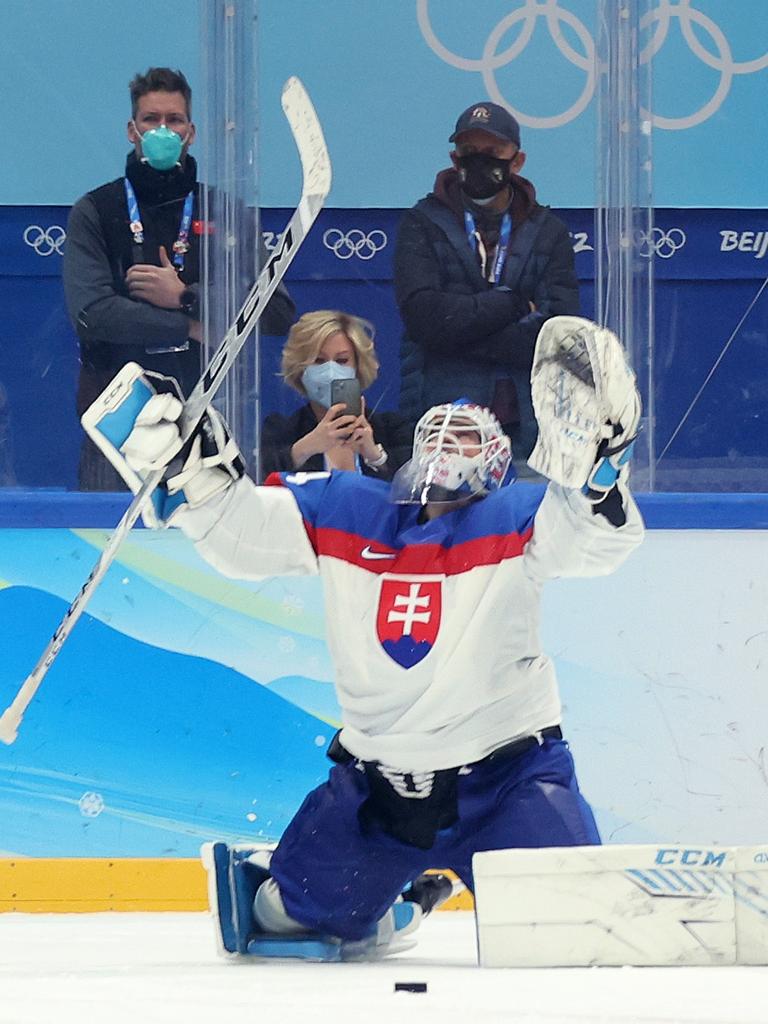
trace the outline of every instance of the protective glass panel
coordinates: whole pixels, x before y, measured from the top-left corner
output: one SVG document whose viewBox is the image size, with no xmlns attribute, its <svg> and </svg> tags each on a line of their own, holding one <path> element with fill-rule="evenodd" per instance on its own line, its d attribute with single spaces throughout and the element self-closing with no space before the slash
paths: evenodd
<svg viewBox="0 0 768 1024">
<path fill-rule="evenodd" d="M 618 334 L 636 372 L 644 410 L 633 454 L 633 486 L 653 490 L 655 424 L 653 374 L 654 334 L 654 264 L 648 242 L 653 230 L 652 189 L 652 134 L 648 111 L 651 97 L 651 76 L 649 66 L 641 60 L 641 24 L 651 3 L 624 4 L 598 0 L 597 71 L 597 128 L 595 230 L 595 319 Z"/>
<path fill-rule="evenodd" d="M 768 436 L 763 408 L 765 403 L 766 281 L 762 262 L 768 247 L 762 210 L 766 200 L 749 161 L 735 161 L 715 177 L 709 158 L 719 134 L 731 131 L 739 102 L 745 111 L 756 104 L 768 61 L 764 48 L 757 56 L 746 29 L 745 8 L 736 17 L 733 7 L 715 5 L 720 22 L 696 8 L 602 2 L 598 4 L 598 133 L 596 215 L 596 316 L 622 337 L 638 376 L 645 411 L 634 455 L 634 485 L 637 490 L 739 492 L 765 492 L 768 488 Z M 729 90 L 737 75 L 745 88 L 738 100 Z M 756 144 L 766 153 L 764 138 Z"/>
<path fill-rule="evenodd" d="M 0 217 L 4 242 L 0 259 L 0 303 L 3 310 L 0 351 L 0 487 L 62 492 L 126 490 L 121 479 L 98 453 L 85 450 L 79 416 L 123 363 L 132 360 L 194 383 L 200 371 L 199 342 L 189 336 L 188 319 L 178 308 L 181 285 L 194 284 L 199 276 L 198 204 L 196 198 L 183 237 L 184 197 L 195 190 L 190 162 L 181 174 L 181 164 L 198 152 L 190 129 L 197 113 L 181 99 L 181 109 L 134 111 L 128 83 L 151 67 L 181 68 L 199 104 L 199 10 L 196 0 L 184 0 L 177 9 L 178 21 L 171 38 L 161 41 L 156 27 L 168 16 L 164 4 L 151 0 L 138 13 L 111 2 L 97 7 L 85 0 L 65 5 L 45 0 L 33 5 L 6 5 L 3 14 L 3 63 L 9 88 L 1 115 L 6 157 L 0 181 Z M 163 171 L 139 163 L 137 134 L 163 125 L 177 133 L 184 146 L 161 189 Z M 124 184 L 128 160 L 134 160 L 138 216 L 132 216 Z M 132 280 L 127 272 L 131 263 L 164 272 L 158 279 Z M 159 243 L 165 246 L 171 269 L 160 267 Z M 57 67 L 54 77 L 31 68 Z M 31 38 L 40 49 L 30 64 Z M 129 222 L 141 223 L 145 231 L 131 232 Z"/>
<path fill-rule="evenodd" d="M 768 56 L 749 26 L 762 24 L 759 4 L 658 5 L 569 0 L 548 12 L 498 0 L 468 25 L 460 2 L 416 2 L 406 30 L 401 9 L 367 10 L 365 19 L 346 19 L 344 3 L 324 12 L 302 1 L 222 4 L 187 1 L 174 41 L 160 47 L 145 19 L 131 27 L 130 54 L 118 34 L 87 46 L 105 57 L 97 104 L 90 76 L 74 64 L 62 80 L 67 114 L 51 123 L 49 147 L 67 159 L 40 161 L 25 140 L 36 111 L 59 101 L 46 77 L 31 78 L 23 100 L 8 105 L 2 116 L 8 159 L 2 180 L 3 245 L 0 290 L 5 313 L 0 358 L 0 486 L 78 491 L 81 433 L 77 416 L 108 372 L 105 366 L 84 389 L 77 313 L 104 297 L 74 292 L 69 311 L 61 277 L 70 209 L 79 197 L 120 175 L 128 116 L 127 81 L 152 63 L 182 67 L 192 83 L 198 136 L 190 151 L 214 186 L 196 230 L 217 221 L 219 233 L 195 236 L 207 298 L 202 310 L 207 355 L 222 335 L 258 267 L 258 184 L 267 246 L 274 244 L 298 195 L 301 174 L 279 104 L 279 88 L 291 72 L 305 76 L 328 128 L 337 182 L 326 213 L 288 277 L 300 309 L 346 309 L 374 323 L 381 369 L 368 390 L 369 407 L 395 412 L 401 405 L 400 313 L 392 292 L 394 246 L 402 212 L 430 190 L 436 171 L 447 164 L 447 131 L 468 100 L 485 96 L 508 105 L 519 117 L 529 173 L 541 199 L 563 216 L 573 237 L 582 311 L 618 327 L 640 376 L 646 412 L 636 457 L 636 486 L 665 490 L 766 490 L 763 350 L 766 336 L 764 185 L 757 169 L 767 156 L 765 136 L 748 129 L 759 120 Z M 345 53 L 367 53 L 373 36 L 398 50 L 416 76 L 428 76 L 431 103 L 402 123 L 393 113 L 411 103 L 397 79 L 383 108 L 371 75 L 361 76 L 355 105 L 341 104 L 313 41 L 325 37 L 327 16 L 336 27 Z M 269 413 L 292 414 L 304 403 L 278 377 L 282 341 L 249 342 L 220 399 L 256 474 L 257 432 Z M 40 0 L 41 45 L 55 52 L 74 29 L 59 4 Z M 9 77 L 23 77 L 25 15 L 11 6 L 5 24 Z M 256 146 L 257 108 L 268 147 L 263 155 Z M 174 328 L 153 347 L 179 343 Z M 540 67 L 559 67 L 558 75 L 541 76 Z M 385 173 L 376 149 L 390 153 Z M 299 40 L 292 31 L 298 22 L 308 26 Z M 123 335 L 121 358 L 132 349 Z M 285 338 L 279 322 L 270 336 Z"/>
<path fill-rule="evenodd" d="M 274 251 L 300 197 L 301 168 L 279 98 L 291 74 L 305 81 L 329 141 L 335 188 L 285 278 L 288 290 L 262 319 L 217 398 L 257 479 L 271 469 L 324 468 L 329 440 L 315 437 L 299 459 L 291 450 L 321 422 L 307 395 L 281 379 L 280 368 L 290 321 L 320 311 L 310 333 L 326 329 L 337 310 L 355 317 L 338 333 L 355 335 L 355 373 L 340 373 L 341 385 L 359 379 L 372 432 L 343 448 L 346 469 L 385 479 L 407 458 L 413 419 L 427 402 L 464 395 L 492 403 L 514 437 L 518 470 L 525 474 L 525 382 L 530 348 L 512 357 L 507 325 L 556 309 L 536 273 L 555 249 L 574 260 L 580 312 L 616 327 L 638 372 L 646 408 L 633 479 L 638 490 L 766 491 L 766 428 L 766 140 L 762 125 L 768 44 L 761 2 L 647 3 L 424 0 L 363 4 L 355 0 L 179 0 L 172 33 L 157 33 L 169 16 L 166 2 L 143 0 L 140 17 L 122 2 L 36 0 L 34 34 L 26 5 L 4 5 L 2 47 L 12 100 L 0 108 L 5 161 L 0 181 L 0 486 L 8 529 L 0 530 L 0 602 L 9 637 L 2 670 L 2 705 L 10 701 L 80 588 L 128 499 L 105 474 L 81 489 L 79 411 L 115 367 L 96 362 L 84 391 L 81 357 L 97 358 L 104 344 L 180 377 L 188 390 L 228 330 L 267 252 Z M 30 709 L 3 771 L 9 855 L 194 856 L 202 839 L 276 839 L 309 788 L 326 776 L 325 752 L 340 720 L 318 580 L 301 576 L 232 581 L 217 574 L 177 531 L 134 531 Z M 127 83 L 153 65 L 181 69 L 191 85 L 196 139 L 181 125 L 203 183 L 185 240 L 181 234 L 186 189 L 168 198 L 167 256 L 183 256 L 185 282 L 202 286 L 180 309 L 162 292 L 127 286 L 129 263 L 164 269 L 149 257 L 137 259 L 124 185 L 125 155 L 138 155 Z M 552 235 L 515 232 L 503 270 L 518 268 L 521 292 L 491 286 L 495 243 L 504 251 L 502 216 L 495 240 L 475 203 L 472 224 L 448 203 L 444 220 L 418 204 L 435 190 L 458 195 L 451 136 L 459 113 L 490 100 L 511 111 L 521 130 L 519 175 L 531 182 Z M 398 241 L 410 214 L 438 259 L 462 251 L 451 272 L 469 275 L 488 304 L 481 341 L 462 312 L 467 289 L 432 303 L 436 285 Z M 713 621 L 724 623 L 718 591 L 706 616 L 692 609 L 690 679 L 706 675 Z M 626 812 L 624 789 L 605 773 L 605 806 L 656 837 L 669 834 L 669 821 Z M 569 628 L 575 666 L 592 662 L 567 595 L 554 616 L 558 650 Z M 136 314 L 162 313 L 149 341 L 109 308 L 110 290 Z M 623 711 L 661 737 L 654 715 L 634 715 L 647 694 L 647 672 L 640 672 Z M 614 653 L 607 651 L 606 699 L 579 705 L 586 727 L 617 692 Z M 100 254 L 87 241 L 111 231 L 117 257 L 98 270 L 76 259 Z M 684 563 L 705 575 L 722 550 L 712 536 L 704 558 L 692 539 Z M 676 535 L 650 560 L 649 578 L 660 577 L 682 549 Z M 757 672 L 752 647 L 724 638 L 745 679 Z M 688 723 L 698 736 L 722 735 L 723 758 L 732 734 L 702 714 Z M 78 199 L 110 182 L 79 227 L 70 220 Z M 740 592 L 727 619 L 749 624 L 760 615 Z M 750 537 L 741 536 L 739 580 L 751 571 Z M 689 834 L 703 835 L 708 814 L 688 808 Z M 677 761 L 670 747 L 668 760 L 648 753 L 647 775 Z M 74 258 L 70 301 L 61 276 L 68 252 Z M 303 373 L 320 352 L 309 348 L 292 365 Z M 650 651 L 655 623 L 646 624 L 636 648 Z M 153 216 L 143 215 L 148 242 L 158 246 Z M 611 590 L 597 619 L 616 610 Z M 31 75 L 29 68 L 61 68 L 58 75 Z M 736 804 L 723 834 L 740 826 Z M 118 342 L 98 333 L 122 325 Z M 679 585 L 683 608 L 693 573 Z M 697 763 L 712 764 L 709 746 Z"/>
<path fill-rule="evenodd" d="M 204 125 L 203 155 L 204 179 L 208 185 L 203 200 L 206 229 L 202 239 L 202 287 L 205 297 L 203 358 L 208 365 L 234 321 L 258 274 L 260 259 L 260 233 L 257 190 L 257 117 L 255 4 L 249 0 L 225 4 L 211 0 L 201 0 L 202 43 L 201 90 Z M 224 414 L 247 459 L 252 458 L 259 412 L 259 397 L 256 385 L 259 324 L 244 342 L 239 357 L 222 382 L 214 403 Z"/>
</svg>

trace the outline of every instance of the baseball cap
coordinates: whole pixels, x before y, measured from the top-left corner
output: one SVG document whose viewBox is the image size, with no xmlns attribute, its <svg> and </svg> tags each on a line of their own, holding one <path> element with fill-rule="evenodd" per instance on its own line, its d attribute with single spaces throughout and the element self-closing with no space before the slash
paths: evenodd
<svg viewBox="0 0 768 1024">
<path fill-rule="evenodd" d="M 472 105 L 463 112 L 457 120 L 455 130 L 448 140 L 453 143 L 461 133 L 474 129 L 481 129 L 502 139 L 514 143 L 519 149 L 520 145 L 520 128 L 516 119 L 503 107 L 497 104 L 489 102 L 481 102 Z"/>
</svg>

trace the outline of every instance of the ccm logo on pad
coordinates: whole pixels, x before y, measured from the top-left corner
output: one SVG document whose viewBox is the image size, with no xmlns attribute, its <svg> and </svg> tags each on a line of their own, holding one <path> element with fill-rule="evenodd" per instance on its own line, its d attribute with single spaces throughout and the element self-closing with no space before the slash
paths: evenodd
<svg viewBox="0 0 768 1024">
<path fill-rule="evenodd" d="M 671 866 L 712 866 L 723 867 L 726 859 L 726 851 L 718 851 L 695 849 L 658 848 L 654 862 L 658 865 Z"/>
</svg>

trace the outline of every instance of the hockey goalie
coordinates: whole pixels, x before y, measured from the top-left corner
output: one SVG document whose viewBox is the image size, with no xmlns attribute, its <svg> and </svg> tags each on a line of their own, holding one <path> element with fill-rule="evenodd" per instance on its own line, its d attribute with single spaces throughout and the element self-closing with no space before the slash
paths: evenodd
<svg viewBox="0 0 768 1024">
<path fill-rule="evenodd" d="M 472 891 L 472 857 L 478 851 L 599 844 L 593 812 L 578 788 L 572 757 L 561 727 L 561 707 L 553 664 L 539 644 L 539 607 L 543 584 L 558 577 L 596 576 L 613 572 L 641 542 L 644 527 L 628 488 L 629 456 L 641 413 L 637 390 L 619 341 L 612 333 L 576 316 L 547 320 L 538 338 L 531 383 L 540 437 L 529 462 L 548 481 L 512 484 L 510 443 L 491 412 L 462 400 L 428 409 L 415 428 L 412 457 L 389 484 L 352 472 L 280 473 L 258 487 L 245 475 L 238 451 L 218 413 L 210 409 L 195 436 L 182 447 L 177 423 L 183 406 L 173 395 L 148 391 L 119 444 L 101 445 L 134 488 L 148 471 L 164 468 L 163 485 L 154 494 L 152 524 L 179 527 L 213 566 L 227 576 L 246 578 L 283 574 L 320 574 L 325 590 L 327 633 L 344 725 L 332 744 L 329 778 L 307 796 L 274 850 L 208 844 L 203 850 L 220 948 L 232 956 L 292 956 L 323 960 L 377 958 L 405 947 L 423 917 L 451 892 L 445 877 L 424 874 L 431 867 L 449 868 Z"/>
</svg>

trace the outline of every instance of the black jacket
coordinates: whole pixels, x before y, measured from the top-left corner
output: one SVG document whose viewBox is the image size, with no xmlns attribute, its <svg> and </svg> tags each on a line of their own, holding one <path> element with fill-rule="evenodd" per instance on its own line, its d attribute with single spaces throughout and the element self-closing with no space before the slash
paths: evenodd
<svg viewBox="0 0 768 1024">
<path fill-rule="evenodd" d="M 411 421 L 432 405 L 464 397 L 493 408 L 505 425 L 520 423 L 517 454 L 528 454 L 535 440 L 536 427 L 531 406 L 529 377 L 536 337 L 543 321 L 551 315 L 579 313 L 579 300 L 572 245 L 566 225 L 547 208 L 537 204 L 532 183 L 514 175 L 513 228 L 508 255 L 500 284 L 494 287 L 482 276 L 479 261 L 468 240 L 464 223 L 464 207 L 455 170 L 445 170 L 436 177 L 435 191 L 416 204 L 402 219 L 396 244 L 394 280 L 397 303 L 405 328 L 401 349 L 401 410 Z"/>
<path fill-rule="evenodd" d="M 307 403 L 290 416 L 272 414 L 264 420 L 261 435 L 261 471 L 263 479 L 273 472 L 300 470 L 306 472 L 322 472 L 325 468 L 323 454 L 312 455 L 301 467 L 295 467 L 291 455 L 291 449 L 294 444 L 317 426 L 317 420 L 311 406 Z M 388 459 L 378 471 L 360 460 L 361 471 L 365 475 L 389 481 L 397 469 L 411 457 L 413 434 L 411 426 L 398 412 L 372 412 L 367 416 L 373 430 L 374 441 L 383 445 L 388 454 Z"/>
<path fill-rule="evenodd" d="M 126 362 L 134 360 L 145 368 L 176 377 L 187 395 L 199 378 L 202 369 L 200 347 L 192 338 L 184 351 L 157 353 L 151 349 L 186 345 L 189 319 L 182 311 L 161 308 L 130 298 L 125 283 L 125 272 L 137 261 L 160 266 L 159 247 L 164 246 L 170 257 L 178 234 L 185 197 L 191 189 L 194 193 L 193 224 L 181 278 L 191 291 L 197 291 L 199 278 L 200 238 L 200 202 L 202 186 L 197 182 L 195 160 L 188 155 L 183 169 L 164 175 L 140 163 L 131 152 L 126 162 L 126 173 L 135 190 L 144 228 L 144 244 L 137 247 L 131 234 L 123 176 L 96 189 L 79 199 L 69 215 L 63 265 L 64 290 L 68 311 L 80 339 L 81 367 L 77 406 L 80 415 Z M 269 304 L 260 325 L 265 333 L 285 334 L 292 323 L 296 308 L 282 285 Z M 199 301 L 191 313 L 192 319 L 200 319 Z"/>
</svg>

